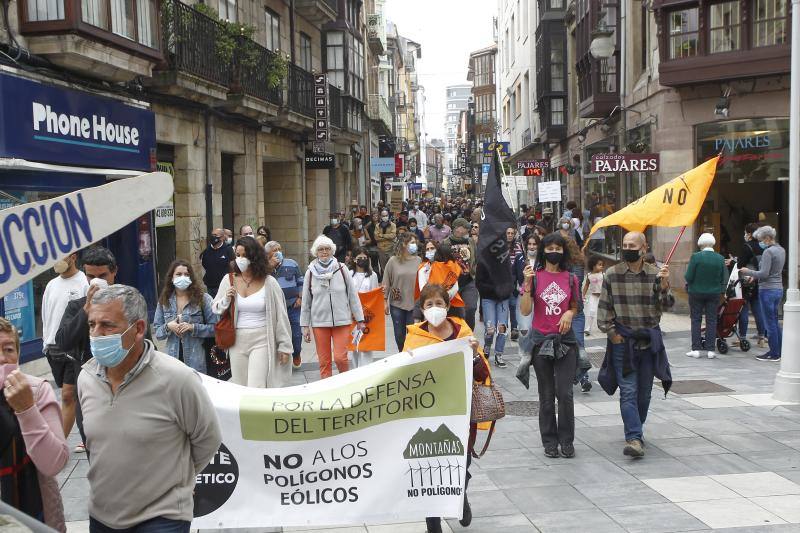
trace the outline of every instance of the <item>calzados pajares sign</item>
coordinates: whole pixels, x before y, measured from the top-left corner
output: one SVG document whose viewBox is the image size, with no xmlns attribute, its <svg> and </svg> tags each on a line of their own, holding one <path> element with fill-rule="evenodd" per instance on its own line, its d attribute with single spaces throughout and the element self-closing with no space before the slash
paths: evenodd
<svg viewBox="0 0 800 533">
<path fill-rule="evenodd" d="M 637 154 L 627 153 L 623 154 L 613 153 L 602 153 L 593 155 L 591 161 L 593 173 L 641 172 L 657 172 L 659 169 L 659 154 Z"/>
<path fill-rule="evenodd" d="M 163 171 L 112 182 L 102 186 L 79 190 L 53 199 L 23 204 L 0 211 L 0 297 L 53 266 L 56 262 L 118 230 L 141 215 L 158 207 L 172 197 L 173 185 L 171 176 Z"/>
<path fill-rule="evenodd" d="M 471 350 L 465 340 L 457 340 L 400 354 L 309 385 L 279 389 L 251 389 L 204 377 L 204 382 L 217 411 L 224 442 L 211 464 L 197 476 L 193 528 L 207 529 L 334 525 L 417 521 L 427 516 L 461 517 L 463 503 L 471 394 Z"/>
</svg>

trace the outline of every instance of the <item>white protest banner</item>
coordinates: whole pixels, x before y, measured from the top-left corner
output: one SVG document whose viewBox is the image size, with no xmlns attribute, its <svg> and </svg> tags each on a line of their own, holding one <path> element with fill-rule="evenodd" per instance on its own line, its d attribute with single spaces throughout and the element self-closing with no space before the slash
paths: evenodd
<svg viewBox="0 0 800 533">
<path fill-rule="evenodd" d="M 101 186 L 79 190 L 53 199 L 23 204 L 0 211 L 0 297 L 53 266 L 56 262 L 116 231 L 145 213 L 154 209 L 171 198 L 173 191 L 172 176 L 163 172 L 157 172 L 111 182 Z"/>
<path fill-rule="evenodd" d="M 280 389 L 253 389 L 202 377 L 217 412 L 224 441 L 210 465 L 197 476 L 193 529 L 253 528 L 407 522 L 430 516 L 461 517 L 466 473 L 472 374 L 472 351 L 465 338 L 405 352 L 312 384 Z"/>
<path fill-rule="evenodd" d="M 561 201 L 561 185 L 560 181 L 551 181 L 547 182 L 540 182 L 537 184 L 538 196 L 538 202 L 546 202 Z"/>
</svg>

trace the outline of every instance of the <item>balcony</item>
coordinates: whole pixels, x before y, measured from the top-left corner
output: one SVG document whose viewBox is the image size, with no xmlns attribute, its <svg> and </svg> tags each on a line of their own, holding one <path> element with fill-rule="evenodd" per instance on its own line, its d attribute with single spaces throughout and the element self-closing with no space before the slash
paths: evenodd
<svg viewBox="0 0 800 533">
<path fill-rule="evenodd" d="M 275 53 L 248 39 L 240 37 L 237 41 L 231 68 L 231 78 L 230 91 L 226 102 L 223 106 L 229 111 L 255 119 L 259 119 L 263 114 L 276 115 L 283 101 L 281 85 L 274 87 L 270 86 L 269 69 L 282 60 Z"/>
<path fill-rule="evenodd" d="M 379 14 L 367 14 L 367 30 L 368 44 L 374 55 L 378 56 L 385 55 L 387 47 L 385 21 L 383 15 L 378 13 Z"/>
<path fill-rule="evenodd" d="M 20 23 L 20 33 L 27 37 L 27 47 L 31 53 L 44 57 L 54 64 L 78 73 L 111 82 L 125 82 L 140 76 L 149 78 L 155 65 L 162 59 L 157 26 L 158 14 L 155 0 L 130 0 L 120 9 L 115 0 L 98 0 L 91 2 L 76 0 L 51 0 L 47 2 L 20 1 L 18 10 Z"/>
<path fill-rule="evenodd" d="M 311 22 L 318 25 L 324 24 L 329 22 L 333 22 L 337 19 L 338 11 L 338 7 L 337 0 L 295 0 L 295 6 L 296 12 Z"/>
<path fill-rule="evenodd" d="M 368 96 L 368 107 L 367 114 L 373 125 L 382 135 L 391 135 L 393 131 L 393 126 L 392 115 L 387 103 L 383 96 L 378 94 L 372 94 Z"/>
</svg>

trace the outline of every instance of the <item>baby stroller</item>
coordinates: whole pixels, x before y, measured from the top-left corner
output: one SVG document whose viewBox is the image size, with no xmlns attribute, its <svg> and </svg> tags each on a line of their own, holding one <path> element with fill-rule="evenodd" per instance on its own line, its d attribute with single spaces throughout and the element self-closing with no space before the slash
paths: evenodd
<svg viewBox="0 0 800 533">
<path fill-rule="evenodd" d="M 725 301 L 719 306 L 717 314 L 716 343 L 717 352 L 721 354 L 726 354 L 729 350 L 727 339 L 734 335 L 737 338 L 741 351 L 748 352 L 751 346 L 749 341 L 739 335 L 738 328 L 739 317 L 745 304 L 745 300 L 736 294 L 736 285 L 740 283 L 739 279 L 730 282 L 727 288 Z M 704 349 L 708 350 L 713 348 L 705 346 L 705 334 L 701 341 Z"/>
</svg>

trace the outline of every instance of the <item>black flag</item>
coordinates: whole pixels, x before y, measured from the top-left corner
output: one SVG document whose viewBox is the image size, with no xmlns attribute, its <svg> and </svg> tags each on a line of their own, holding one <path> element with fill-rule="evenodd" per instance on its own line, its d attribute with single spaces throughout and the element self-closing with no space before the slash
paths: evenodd
<svg viewBox="0 0 800 533">
<path fill-rule="evenodd" d="M 503 196 L 501 188 L 501 164 L 497 153 L 493 152 L 484 198 L 477 248 L 477 269 L 476 284 L 482 298 L 497 300 L 504 300 L 510 297 L 516 285 L 512 271 L 513 250 L 510 249 L 506 237 L 506 229 L 517 227 L 515 215 Z"/>
</svg>

